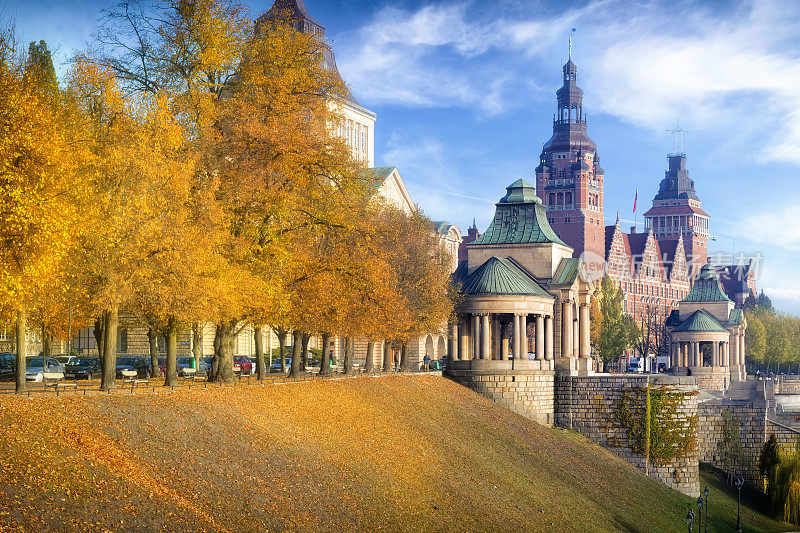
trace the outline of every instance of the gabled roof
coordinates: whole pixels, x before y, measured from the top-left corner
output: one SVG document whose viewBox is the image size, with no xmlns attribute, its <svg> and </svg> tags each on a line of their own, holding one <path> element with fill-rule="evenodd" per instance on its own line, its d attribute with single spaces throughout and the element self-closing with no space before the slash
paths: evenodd
<svg viewBox="0 0 800 533">
<path fill-rule="evenodd" d="M 496 210 L 494 218 L 486 232 L 469 245 L 471 246 L 480 245 L 511 244 L 548 243 L 554 243 L 567 246 L 553 231 L 547 219 L 546 209 L 536 194 L 533 186 L 523 180 L 518 180 L 507 187 L 507 193 L 496 205 Z"/>
<path fill-rule="evenodd" d="M 684 205 L 670 206 L 652 206 L 644 215 L 644 217 L 660 216 L 664 215 L 668 216 L 673 215 L 679 215 L 698 214 L 706 217 L 710 216 L 702 209 L 698 207 L 685 204 Z"/>
<path fill-rule="evenodd" d="M 372 184 L 377 187 L 379 187 L 384 183 L 386 179 L 390 177 L 392 173 L 397 169 L 393 166 L 387 166 L 385 167 L 375 167 L 364 169 L 365 174 L 368 178 L 372 178 Z"/>
<path fill-rule="evenodd" d="M 715 332 L 726 333 L 729 331 L 715 317 L 702 308 L 692 313 L 689 318 L 682 322 L 675 328 L 674 332 Z"/>
<path fill-rule="evenodd" d="M 493 256 L 466 278 L 461 289 L 462 293 L 472 295 L 529 295 L 553 298 L 536 280 L 510 258 L 500 258 Z"/>
<path fill-rule="evenodd" d="M 559 285 L 570 285 L 575 282 L 580 272 L 580 268 L 581 262 L 580 258 L 566 258 L 561 261 L 551 282 L 552 284 Z"/>
<path fill-rule="evenodd" d="M 721 282 L 713 266 L 707 264 L 702 267 L 700 272 L 695 280 L 691 290 L 683 302 L 731 302 L 723 289 Z"/>
</svg>

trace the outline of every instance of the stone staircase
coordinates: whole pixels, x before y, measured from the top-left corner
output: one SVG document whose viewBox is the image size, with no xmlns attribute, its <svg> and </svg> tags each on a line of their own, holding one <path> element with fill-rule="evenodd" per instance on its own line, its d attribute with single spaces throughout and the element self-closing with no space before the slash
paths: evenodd
<svg viewBox="0 0 800 533">
<path fill-rule="evenodd" d="M 764 382 L 757 380 L 749 380 L 747 381 L 735 381 L 731 382 L 729 388 L 724 394 L 725 399 L 733 401 L 749 401 L 764 398 Z"/>
</svg>

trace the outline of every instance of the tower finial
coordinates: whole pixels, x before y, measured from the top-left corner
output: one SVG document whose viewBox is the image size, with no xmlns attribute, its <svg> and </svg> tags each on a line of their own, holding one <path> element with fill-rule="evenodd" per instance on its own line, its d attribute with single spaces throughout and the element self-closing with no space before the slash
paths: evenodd
<svg viewBox="0 0 800 533">
<path fill-rule="evenodd" d="M 572 29 L 571 27 L 571 31 L 569 39 L 569 58 L 571 61 L 571 56 L 573 44 L 573 40 L 572 35 L 576 30 L 577 29 L 573 27 Z"/>
</svg>

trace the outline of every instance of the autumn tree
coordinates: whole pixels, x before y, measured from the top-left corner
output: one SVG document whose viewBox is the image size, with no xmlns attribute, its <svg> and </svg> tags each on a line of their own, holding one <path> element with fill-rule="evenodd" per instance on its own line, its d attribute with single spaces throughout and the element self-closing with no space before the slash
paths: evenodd
<svg viewBox="0 0 800 533">
<path fill-rule="evenodd" d="M 5 320 L 15 322 L 17 345 L 16 392 L 25 392 L 26 340 L 29 313 L 36 307 L 36 295 L 48 290 L 57 282 L 59 271 L 74 242 L 84 186 L 73 163 L 71 152 L 77 148 L 69 144 L 75 122 L 69 103 L 59 97 L 48 74 L 40 71 L 41 63 L 34 61 L 26 63 L 14 54 L 14 43 L 10 34 L 1 34 L 0 39 L 0 130 L 2 134 L 0 149 L 0 238 L 0 308 Z"/>
<path fill-rule="evenodd" d="M 632 347 L 640 336 L 640 332 L 638 327 L 630 316 L 624 314 L 622 302 L 623 294 L 615 287 L 612 279 L 607 274 L 601 281 L 599 290 L 595 292 L 595 298 L 598 302 L 599 309 L 595 312 L 600 316 L 599 323 L 592 322 L 591 341 L 594 348 L 603 362 L 607 364 L 617 361 L 624 351 Z"/>
</svg>

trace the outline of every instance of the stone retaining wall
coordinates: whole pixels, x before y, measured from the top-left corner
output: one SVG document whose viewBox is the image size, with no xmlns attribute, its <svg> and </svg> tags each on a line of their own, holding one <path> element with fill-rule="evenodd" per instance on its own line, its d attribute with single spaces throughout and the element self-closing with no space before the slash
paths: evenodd
<svg viewBox="0 0 800 533">
<path fill-rule="evenodd" d="M 735 469 L 742 474 L 746 481 L 756 487 L 760 486 L 757 464 L 760 453 L 766 438 L 766 403 L 762 401 L 725 402 L 720 400 L 713 400 L 698 404 L 699 424 L 698 447 L 700 461 L 709 463 L 723 470 L 727 470 L 720 459 L 719 444 L 722 440 L 724 421 L 723 413 L 727 410 L 731 415 L 734 423 L 738 423 L 739 439 L 746 459 L 743 464 L 735 465 Z"/>
<path fill-rule="evenodd" d="M 555 421 L 558 426 L 574 430 L 600 445 L 607 448 L 630 463 L 671 487 L 684 493 L 695 496 L 699 494 L 699 470 L 697 450 L 663 465 L 645 465 L 645 458 L 630 448 L 625 430 L 616 419 L 616 411 L 626 389 L 645 388 L 649 382 L 651 386 L 662 387 L 675 392 L 685 394 L 677 413 L 675 422 L 681 423 L 697 414 L 697 387 L 695 378 L 685 377 L 634 375 L 609 375 L 577 376 L 559 375 L 556 379 Z"/>
<path fill-rule="evenodd" d="M 554 419 L 554 371 L 540 370 L 508 370 L 452 370 L 447 372 L 447 376 L 458 383 L 465 386 L 521 415 L 544 425 L 553 425 Z"/>
<path fill-rule="evenodd" d="M 775 383 L 775 394 L 790 395 L 800 395 L 800 376 L 789 376 L 781 375 Z"/>
</svg>

